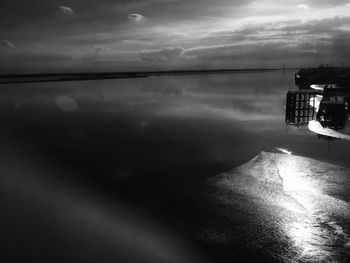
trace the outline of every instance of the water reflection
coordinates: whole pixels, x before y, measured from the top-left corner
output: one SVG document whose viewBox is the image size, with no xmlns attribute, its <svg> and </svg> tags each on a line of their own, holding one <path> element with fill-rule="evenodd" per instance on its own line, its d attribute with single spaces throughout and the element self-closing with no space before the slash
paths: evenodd
<svg viewBox="0 0 350 263">
<path fill-rule="evenodd" d="M 281 138 L 280 131 L 284 131 L 283 118 L 283 103 L 284 91 L 280 90 L 280 86 L 288 86 L 288 77 L 279 72 L 262 72 L 214 75 L 178 76 L 164 76 L 145 78 L 90 81 L 7 84 L 1 86 L 0 106 L 2 130 L 6 128 L 15 136 L 22 136 L 36 147 L 49 151 L 54 158 L 68 164 L 84 174 L 99 181 L 108 180 L 115 182 L 105 184 L 119 186 L 120 182 L 130 185 L 131 190 L 135 189 L 134 184 L 139 185 L 143 191 L 157 192 L 150 187 L 143 187 L 144 182 L 156 187 L 165 183 L 174 187 L 174 181 L 194 180 L 218 173 L 230 168 L 234 164 L 247 160 L 256 154 L 256 150 L 262 144 L 272 143 L 259 137 L 266 136 L 266 130 L 271 130 Z M 266 86 L 261 86 L 262 79 Z"/>
<path fill-rule="evenodd" d="M 79 106 L 75 99 L 69 96 L 65 95 L 59 95 L 61 96 L 57 96 L 54 101 L 55 101 L 56 106 L 61 110 L 65 112 L 72 112 L 77 110 Z"/>
<path fill-rule="evenodd" d="M 301 251 L 300 260 L 305 261 L 319 262 L 332 261 L 339 257 L 336 246 L 341 249 L 346 247 L 350 239 L 336 220 L 337 209 L 349 209 L 349 205 L 333 196 L 327 194 L 328 188 L 327 181 L 332 180 L 330 176 L 320 176 L 324 178 L 317 178 L 318 174 L 313 173 L 313 162 L 290 155 L 285 155 L 284 158 L 279 159 L 278 164 L 279 173 L 283 181 L 283 188 L 288 195 L 292 197 L 295 202 L 286 202 L 282 205 L 292 212 L 289 219 L 283 220 L 283 227 L 295 244 Z"/>
<path fill-rule="evenodd" d="M 338 218 L 345 220 L 350 218 L 348 205 L 327 192 L 335 188 L 333 184 L 327 187 L 328 183 L 341 178 L 342 174 L 330 174 L 328 167 L 295 157 L 294 153 L 349 161 L 348 148 L 342 144 L 329 157 L 320 143 L 312 141 L 308 134 L 287 133 L 283 122 L 285 90 L 280 88 L 288 86 L 289 77 L 276 72 L 202 76 L 173 76 L 139 79 L 40 84 L 4 85 L 1 91 L 0 104 L 2 127 L 7 127 L 11 133 L 22 137 L 54 160 L 67 165 L 79 173 L 77 181 L 100 187 L 105 192 L 112 187 L 112 192 L 145 205 L 153 202 L 154 196 L 173 191 L 175 187 L 192 184 L 246 162 L 263 149 L 273 149 L 279 144 L 279 151 L 287 155 L 263 155 L 244 170 L 228 178 L 225 191 L 210 188 L 211 192 L 198 196 L 191 190 L 191 199 L 181 202 L 185 197 L 175 198 L 175 206 L 187 210 L 170 217 L 176 221 L 194 212 L 193 221 L 189 220 L 188 232 L 200 229 L 200 235 L 211 232 L 199 228 L 201 223 L 210 229 L 216 227 L 213 235 L 217 241 L 223 237 L 229 250 L 225 256 L 242 253 L 249 256 L 260 249 L 265 257 L 269 253 L 288 258 L 284 251 L 290 249 L 290 255 L 297 248 L 302 260 L 326 260 L 332 257 L 336 248 L 343 247 L 350 241 Z M 198 212 L 193 204 L 204 197 L 209 199 L 201 200 L 204 208 Z M 307 103 L 319 108 L 317 95 L 314 100 Z M 338 190 L 336 185 L 334 192 L 343 198 L 347 194 Z M 166 211 L 174 209 L 174 205 L 166 203 Z M 290 239 L 293 243 L 293 248 L 288 247 Z M 210 202 L 221 202 L 210 207 Z M 221 198 L 209 198 L 214 195 Z M 232 242 L 229 248 L 226 242 Z"/>
</svg>

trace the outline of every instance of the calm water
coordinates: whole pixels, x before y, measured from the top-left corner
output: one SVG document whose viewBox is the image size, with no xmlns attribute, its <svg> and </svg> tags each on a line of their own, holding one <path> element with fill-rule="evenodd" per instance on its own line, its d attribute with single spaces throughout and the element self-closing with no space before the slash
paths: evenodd
<svg viewBox="0 0 350 263">
<path fill-rule="evenodd" d="M 260 261 L 346 261 L 349 257 L 349 216 L 350 144 L 345 141 L 326 142 L 304 128 L 286 127 L 284 123 L 284 104 L 289 85 L 294 86 L 293 72 L 263 72 L 208 75 L 154 77 L 137 79 L 0 85 L 0 110 L 2 142 L 6 140 L 6 146 L 2 151 L 3 157 L 7 154 L 5 149 L 19 149 L 25 159 L 25 153 L 33 152 L 37 163 L 48 162 L 57 174 L 47 183 L 54 186 L 57 180 L 94 191 L 95 196 L 108 196 L 108 200 L 141 206 L 146 212 L 151 210 L 171 228 L 175 226 L 178 232 L 203 247 L 216 259 L 229 261 L 238 258 Z M 11 202 L 21 207 L 26 205 L 26 201 L 12 200 L 4 183 L 5 208 L 10 210 Z M 38 198 L 61 199 L 62 195 L 53 197 L 44 191 Z M 276 153 L 278 149 L 287 149 L 292 155 Z M 12 181 L 14 185 L 21 181 L 21 177 Z M 22 195 L 26 188 L 17 189 Z M 8 178 L 3 182 L 11 182 Z"/>
</svg>

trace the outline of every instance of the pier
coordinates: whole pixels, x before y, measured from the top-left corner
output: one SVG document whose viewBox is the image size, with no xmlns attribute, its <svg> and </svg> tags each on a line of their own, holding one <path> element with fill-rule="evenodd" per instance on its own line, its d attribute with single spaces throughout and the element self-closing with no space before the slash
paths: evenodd
<svg viewBox="0 0 350 263">
<path fill-rule="evenodd" d="M 323 84 L 327 85 L 334 84 L 340 87 L 350 87 L 350 67 L 337 67 L 321 66 L 317 68 L 308 68 L 299 70 L 295 75 L 295 84 L 301 89 L 310 89 L 310 86 L 314 84 Z"/>
<path fill-rule="evenodd" d="M 343 134 L 347 123 L 350 119 L 350 113 L 349 109 L 350 99 L 350 68 L 346 68 L 324 67 L 323 66 L 316 68 L 302 69 L 295 73 L 295 83 L 299 89 L 287 92 L 286 101 L 286 110 L 285 121 L 287 125 L 300 126 L 308 126 L 309 130 L 317 133 L 320 138 L 332 139 L 336 138 L 340 139 L 344 138 L 349 139 L 348 135 Z"/>
</svg>

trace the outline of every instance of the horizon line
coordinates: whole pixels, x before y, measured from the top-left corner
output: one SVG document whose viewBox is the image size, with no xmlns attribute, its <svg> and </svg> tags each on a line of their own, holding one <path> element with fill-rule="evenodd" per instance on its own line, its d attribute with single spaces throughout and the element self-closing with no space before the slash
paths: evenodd
<svg viewBox="0 0 350 263">
<path fill-rule="evenodd" d="M 225 73 L 263 71 L 294 70 L 301 69 L 296 67 L 290 67 L 288 68 L 248 68 L 226 69 L 195 69 L 173 70 L 165 70 L 143 71 L 122 71 L 114 72 L 110 71 L 102 72 L 87 72 L 53 73 L 22 73 L 0 74 L 0 84 L 23 83 L 45 82 L 68 81 L 97 80 L 110 79 L 133 78 L 145 78 L 153 76 L 178 75 L 190 75 L 206 73 L 206 74 Z"/>
</svg>

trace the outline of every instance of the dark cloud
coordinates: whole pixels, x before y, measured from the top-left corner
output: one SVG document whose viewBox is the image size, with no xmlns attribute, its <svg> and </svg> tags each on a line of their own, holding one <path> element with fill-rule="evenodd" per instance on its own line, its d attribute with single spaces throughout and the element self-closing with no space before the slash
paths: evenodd
<svg viewBox="0 0 350 263">
<path fill-rule="evenodd" d="M 33 0 L 29 1 L 19 0 L 13 0 L 9 1 L 0 1 L 0 14 L 2 21 L 0 27 L 6 29 L 10 27 L 32 24 L 53 19 L 57 15 L 57 10 L 61 13 L 68 14 L 72 14 L 73 10 L 77 13 L 92 16 L 96 13 L 99 13 L 101 9 L 106 11 L 111 9 L 111 5 L 114 5 L 121 1 L 105 0 L 98 1 L 88 0 L 64 0 L 66 1 L 58 0 Z"/>
<path fill-rule="evenodd" d="M 102 0 L 98 1 L 94 0 L 49 0 L 33 0 L 29 1 L 21 0 L 13 0 L 9 1 L 0 1 L 0 16 L 2 20 L 0 27 L 4 28 L 43 21 L 50 19 L 57 13 L 57 7 L 68 7 L 81 17 L 79 18 L 89 17 L 85 21 L 89 23 L 93 23 L 97 20 L 106 20 L 109 22 L 117 20 L 130 14 L 137 14 L 142 11 L 145 16 L 150 17 L 162 17 L 169 20 L 180 18 L 190 18 L 194 15 L 206 14 L 208 15 L 216 13 L 216 9 L 224 10 L 227 5 L 242 5 L 250 2 L 249 1 L 239 0 L 219 0 L 215 1 L 207 0 L 119 0 Z M 62 8 L 61 12 L 71 13 L 69 9 Z M 197 8 L 201 6 L 206 8 Z"/>
<path fill-rule="evenodd" d="M 66 55 L 62 54 L 48 54 L 44 53 L 24 52 L 16 52 L 5 55 L 0 56 L 0 59 L 3 63 L 0 64 L 0 74 L 7 73 L 26 73 L 49 72 L 66 69 L 64 68 L 68 67 L 72 67 L 74 60 L 71 56 Z"/>
<path fill-rule="evenodd" d="M 1 40 L 0 43 L 0 47 L 13 48 L 14 46 L 10 41 L 6 40 Z"/>
<path fill-rule="evenodd" d="M 20 52 L 13 55 L 12 54 L 12 58 L 16 61 L 25 61 L 29 63 L 32 62 L 36 63 L 37 62 L 51 62 L 68 61 L 72 61 L 73 59 L 72 57 L 67 55 L 61 54 L 50 54 L 42 53 L 24 52 Z"/>
<path fill-rule="evenodd" d="M 136 22 L 139 22 L 143 19 L 145 18 L 141 15 L 139 14 L 129 14 L 128 17 L 128 19 L 132 20 Z"/>
<path fill-rule="evenodd" d="M 338 61 L 347 62 L 348 66 L 349 65 L 350 51 L 350 34 L 349 32 L 345 34 L 339 34 L 333 37 L 332 39 L 331 50 L 334 57 L 334 60 Z"/>
<path fill-rule="evenodd" d="M 265 11 L 253 0 L 116 0 L 49 0 L 34 0 L 30 1 L 12 0 L 6 3 L 0 1 L 0 14 L 2 21 L 0 25 L 0 39 L 9 39 L 17 45 L 14 50 L 2 48 L 2 54 L 25 51 L 22 60 L 19 56 L 11 58 L 18 64 L 22 63 L 24 67 L 29 66 L 28 60 L 32 59 L 45 70 L 45 64 L 64 63 L 71 64 L 71 56 L 77 58 L 73 63 L 81 63 L 81 68 L 88 67 L 93 68 L 97 65 L 104 65 L 106 71 L 109 64 L 114 71 L 118 62 L 118 68 L 128 67 L 135 69 L 139 67 L 161 69 L 166 67 L 189 68 L 204 67 L 219 68 L 248 66 L 253 67 L 260 65 L 281 65 L 283 60 L 295 63 L 313 63 L 319 60 L 328 61 L 333 57 L 338 58 L 347 53 L 343 49 L 348 46 L 347 29 L 350 25 L 350 17 L 333 17 L 341 8 L 331 9 L 330 18 L 310 21 L 310 17 L 328 17 L 327 8 L 343 5 L 349 2 L 340 0 L 308 0 L 289 3 L 282 7 L 286 0 L 280 2 L 268 1 Z M 292 14 L 312 14 L 302 20 L 281 21 L 269 20 L 276 10 L 282 10 L 280 16 L 286 15 L 293 19 Z M 297 8 L 298 4 L 304 7 L 309 6 L 310 10 L 304 11 Z M 57 55 L 58 53 L 68 54 L 65 58 Z M 0 43 L 2 47 L 12 45 Z M 244 21 L 252 21 L 250 26 Z M 272 11 L 268 13 L 270 6 Z"/>
<path fill-rule="evenodd" d="M 105 46 L 99 45 L 94 46 L 90 47 L 97 53 L 99 53 L 107 49 Z"/>
<path fill-rule="evenodd" d="M 52 15 L 56 14 L 57 6 L 59 6 L 59 1 L 52 1 L 38 0 L 30 1 L 14 0 L 9 1 L 0 1 L 0 15 L 2 19 L 2 27 L 6 28 L 9 27 L 16 26 L 28 23 L 34 23 L 46 19 Z"/>
</svg>

